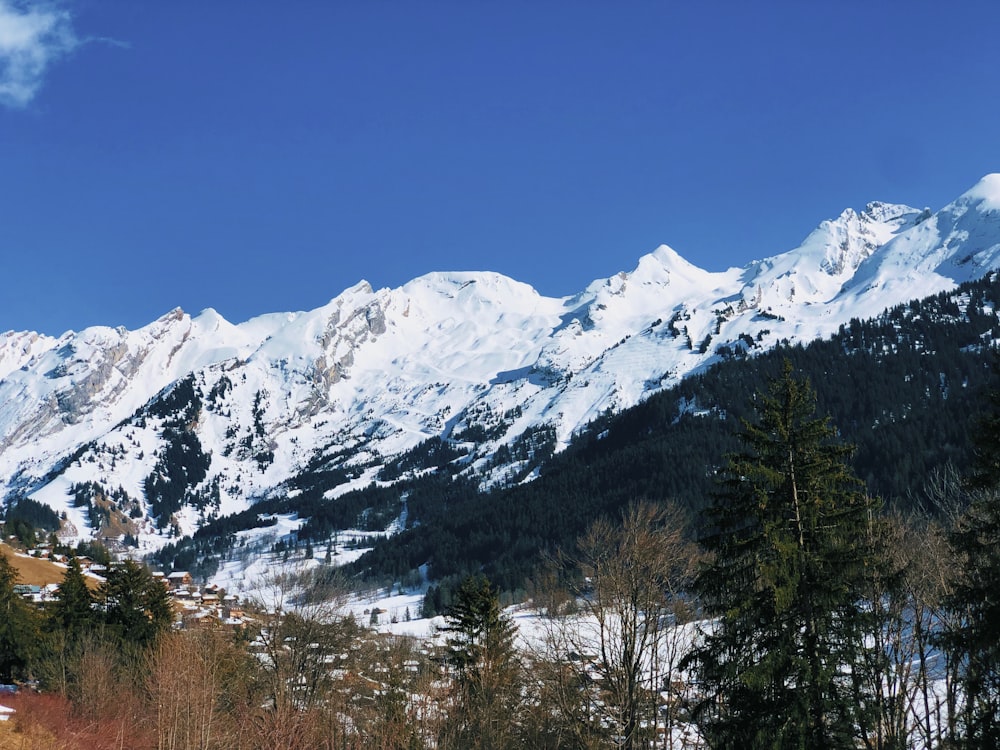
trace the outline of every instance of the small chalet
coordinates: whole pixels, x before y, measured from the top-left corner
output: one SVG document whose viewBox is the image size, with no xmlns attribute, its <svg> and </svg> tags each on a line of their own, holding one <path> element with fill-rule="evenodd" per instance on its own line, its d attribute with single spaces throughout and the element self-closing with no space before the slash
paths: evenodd
<svg viewBox="0 0 1000 750">
<path fill-rule="evenodd" d="M 192 584 L 193 580 L 189 572 L 183 571 L 171 572 L 167 577 L 167 579 L 171 588 L 176 588 L 182 586 L 189 586 Z"/>
</svg>

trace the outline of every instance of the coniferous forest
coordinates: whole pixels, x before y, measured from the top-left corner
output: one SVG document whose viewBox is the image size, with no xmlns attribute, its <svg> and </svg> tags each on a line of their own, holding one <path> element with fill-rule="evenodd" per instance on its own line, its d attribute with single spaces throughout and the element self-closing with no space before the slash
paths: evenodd
<svg viewBox="0 0 1000 750">
<path fill-rule="evenodd" d="M 429 561 L 433 579 L 442 579 L 482 570 L 507 591 L 522 588 L 541 554 L 571 544 L 593 518 L 615 514 L 632 499 L 676 502 L 697 514 L 708 502 L 727 454 L 735 450 L 741 422 L 753 413 L 755 395 L 790 362 L 794 372 L 814 384 L 818 411 L 831 417 L 840 438 L 856 447 L 847 462 L 870 494 L 887 507 L 912 512 L 926 506 L 924 483 L 937 473 L 967 469 L 972 453 L 970 438 L 992 371 L 983 345 L 1000 337 L 993 305 L 1000 296 L 1000 283 L 992 277 L 945 294 L 895 308 L 873 321 L 853 320 L 829 340 L 782 347 L 752 358 L 733 357 L 628 411 L 601 420 L 541 467 L 539 479 L 524 485 L 480 493 L 468 480 L 435 474 L 408 485 L 408 516 L 414 528 L 383 542 L 355 568 L 360 574 L 399 576 L 411 568 Z"/>
</svg>

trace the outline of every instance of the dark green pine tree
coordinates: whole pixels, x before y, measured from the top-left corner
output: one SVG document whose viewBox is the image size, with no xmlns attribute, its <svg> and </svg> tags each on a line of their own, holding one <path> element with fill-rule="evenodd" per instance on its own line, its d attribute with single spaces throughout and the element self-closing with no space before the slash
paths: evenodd
<svg viewBox="0 0 1000 750">
<path fill-rule="evenodd" d="M 444 747 L 480 748 L 493 750 L 517 746 L 516 727 L 521 691 L 520 667 L 514 645 L 515 627 L 501 609 L 497 595 L 486 578 L 480 575 L 467 577 L 456 591 L 454 600 L 446 615 L 446 626 L 449 661 L 455 671 L 457 698 L 455 708 L 449 717 L 442 741 Z"/>
<path fill-rule="evenodd" d="M 783 374 L 755 399 L 757 421 L 743 423 L 742 450 L 729 458 L 715 500 L 706 513 L 703 543 L 711 559 L 699 576 L 695 587 L 713 624 L 686 662 L 693 668 L 705 695 L 696 707 L 696 718 L 712 748 L 758 749 L 852 748 L 870 720 L 861 707 L 867 703 L 859 691 L 864 634 L 870 625 L 862 600 L 866 564 L 874 559 L 867 531 L 874 505 L 846 464 L 851 449 L 836 442 L 834 429 L 825 418 L 815 417 L 815 395 L 808 383 L 795 379 L 788 361 Z"/>
<path fill-rule="evenodd" d="M 88 630 L 94 623 L 96 618 L 93 606 L 95 599 L 87 584 L 77 559 L 73 557 L 70 561 L 53 603 L 49 611 L 49 619 L 50 627 L 63 631 L 69 640 L 74 640 Z"/>
<path fill-rule="evenodd" d="M 449 661 L 459 674 L 466 673 L 514 660 L 514 625 L 501 609 L 497 595 L 486 577 L 479 575 L 465 578 L 454 595 L 454 602 L 445 615 L 446 624 L 443 630 L 450 634 L 448 638 Z"/>
<path fill-rule="evenodd" d="M 38 655 L 39 633 L 38 620 L 32 607 L 14 590 L 19 574 L 4 554 L 0 553 L 0 683 L 9 683 L 13 680 L 26 678 L 30 675 L 32 663 Z"/>
<path fill-rule="evenodd" d="M 947 603 L 959 616 L 959 625 L 942 636 L 941 642 L 952 660 L 960 666 L 960 682 L 964 699 L 959 718 L 958 747 L 994 750 L 1000 746 L 1000 390 L 993 390 L 989 397 L 989 405 L 973 434 L 974 452 L 973 470 L 967 482 L 973 498 L 952 536 L 952 544 L 965 563 L 957 571 L 957 579 Z M 1000 375 L 1000 364 L 993 367 Z"/>
<path fill-rule="evenodd" d="M 133 645 L 141 649 L 153 644 L 156 639 L 169 628 L 172 620 L 171 602 L 165 586 L 153 577 L 147 568 L 131 560 L 127 560 L 113 566 L 109 571 L 106 579 L 99 589 L 99 598 L 104 606 L 105 622 L 118 636 L 124 644 Z"/>
</svg>

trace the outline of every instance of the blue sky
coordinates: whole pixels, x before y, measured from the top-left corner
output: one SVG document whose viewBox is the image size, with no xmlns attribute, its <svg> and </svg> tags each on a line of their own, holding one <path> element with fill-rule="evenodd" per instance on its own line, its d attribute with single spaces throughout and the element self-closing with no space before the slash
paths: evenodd
<svg viewBox="0 0 1000 750">
<path fill-rule="evenodd" d="M 433 270 L 495 270 L 531 284 L 545 295 L 577 292 L 593 279 L 632 269 L 639 257 L 664 242 L 697 264 L 715 271 L 792 248 L 820 221 L 874 199 L 938 208 L 1000 166 L 1000 2 L 746 2 L 429 1 L 77 0 L 26 3 L 0 0 L 0 328 L 53 333 L 95 325 L 139 327 L 179 305 L 192 314 L 211 306 L 235 323 L 265 312 L 314 308 L 363 278 L 382 288 Z"/>
</svg>

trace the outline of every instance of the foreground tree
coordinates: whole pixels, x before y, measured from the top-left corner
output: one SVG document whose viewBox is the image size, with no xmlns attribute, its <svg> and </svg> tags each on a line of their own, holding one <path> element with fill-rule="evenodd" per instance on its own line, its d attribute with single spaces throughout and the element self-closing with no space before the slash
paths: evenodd
<svg viewBox="0 0 1000 750">
<path fill-rule="evenodd" d="M 22 679 L 28 676 L 36 656 L 39 639 L 39 623 L 35 612 L 14 589 L 19 575 L 4 554 L 0 553 L 0 683 L 8 683 L 15 679 Z"/>
<path fill-rule="evenodd" d="M 712 748 L 853 748 L 872 721 L 863 708 L 869 701 L 858 695 L 860 674 L 864 668 L 864 635 L 870 628 L 869 615 L 862 603 L 866 580 L 865 569 L 875 558 L 868 527 L 873 505 L 845 464 L 851 449 L 834 441 L 835 432 L 826 419 L 814 417 L 815 397 L 809 384 L 795 379 L 787 362 L 783 373 L 757 401 L 758 421 L 745 424 L 741 437 L 743 451 L 730 457 L 716 501 L 707 513 L 704 546 L 713 559 L 699 574 L 696 587 L 713 622 L 688 658 L 704 692 L 694 716 Z"/>
<path fill-rule="evenodd" d="M 442 748 L 479 748 L 486 750 L 520 746 L 516 734 L 521 697 L 520 663 L 514 645 L 515 626 L 501 609 L 498 596 L 484 575 L 465 578 L 456 593 L 453 605 L 447 613 L 445 630 L 448 634 L 448 661 L 454 672 L 456 691 L 455 701 L 442 738 Z"/>
<path fill-rule="evenodd" d="M 678 665 L 684 644 L 681 625 L 691 617 L 686 593 L 691 585 L 698 553 L 695 545 L 685 535 L 686 518 L 678 506 L 638 502 L 627 506 L 618 525 L 604 519 L 596 521 L 578 541 L 576 556 L 565 560 L 570 580 L 578 582 L 571 592 L 582 617 L 564 618 L 559 636 L 567 652 L 556 656 L 574 667 L 576 684 L 586 684 L 588 670 L 595 674 L 601 687 L 585 712 L 592 721 L 609 728 L 616 747 L 629 749 L 647 746 L 655 729 L 663 729 L 665 737 L 671 738 L 679 699 Z M 662 710 L 658 704 L 661 696 L 666 700 Z"/>
<path fill-rule="evenodd" d="M 54 599 L 45 609 L 44 626 L 45 630 L 44 651 L 39 661 L 37 675 L 45 689 L 55 691 L 64 697 L 68 695 L 77 678 L 77 672 L 84 642 L 92 636 L 97 622 L 97 614 L 94 609 L 95 598 L 87 585 L 78 561 L 74 556 L 70 561 Z"/>
<path fill-rule="evenodd" d="M 377 675 L 378 680 L 366 685 L 354 680 L 343 681 L 338 687 L 340 705 L 328 704 L 328 710 L 350 715 L 352 731 L 343 745 L 374 750 L 421 750 L 438 735 L 442 720 L 440 707 L 445 689 L 439 674 L 422 651 L 424 644 L 409 636 L 380 636 L 364 639 L 352 648 L 359 674 Z"/>
<path fill-rule="evenodd" d="M 169 629 L 173 617 L 171 601 L 165 586 L 153 577 L 148 568 L 131 560 L 126 560 L 111 567 L 105 581 L 99 588 L 99 598 L 103 605 L 106 623 L 113 634 L 119 638 L 122 644 L 140 651 L 153 645 L 158 637 Z"/>
<path fill-rule="evenodd" d="M 145 663 L 147 676 L 144 687 L 149 699 L 147 711 L 148 722 L 155 731 L 159 748 L 174 750 L 227 750 L 238 747 L 242 729 L 236 721 L 241 712 L 245 713 L 248 700 L 246 685 L 251 682 L 256 665 L 250 656 L 224 631 L 205 630 L 170 633 L 161 638 L 149 652 Z"/>
<path fill-rule="evenodd" d="M 951 660 L 959 666 L 959 681 L 963 699 L 958 724 L 958 746 L 966 748 L 1000 748 L 1000 601 L 997 594 L 1000 589 L 1000 391 L 994 390 L 989 396 L 989 407 L 974 433 L 975 452 L 973 470 L 967 484 L 972 493 L 972 500 L 952 536 L 952 544 L 961 561 L 953 590 L 946 603 L 957 616 L 958 624 L 942 636 L 941 641 Z"/>
<path fill-rule="evenodd" d="M 360 630 L 353 618 L 344 611 L 343 600 L 346 595 L 340 581 L 305 569 L 267 575 L 258 590 L 258 598 L 249 604 L 259 628 L 252 633 L 253 646 L 260 654 L 259 667 L 253 680 L 254 702 L 265 709 L 250 713 L 245 723 L 262 747 L 302 748 L 343 746 L 346 742 L 343 715 L 347 710 L 327 712 L 323 722 L 324 707 L 338 707 L 334 690 L 334 665 L 340 665 L 339 654 L 346 652 Z"/>
<path fill-rule="evenodd" d="M 893 513 L 871 523 L 872 545 L 885 552 L 880 564 L 869 565 L 869 587 L 863 596 L 873 620 L 863 655 L 865 667 L 855 673 L 859 696 L 871 712 L 872 722 L 860 727 L 863 746 L 869 750 L 906 750 L 911 747 L 938 747 L 946 735 L 948 673 L 937 658 L 941 654 L 933 647 L 931 634 L 948 625 L 939 608 L 943 574 L 951 560 L 941 529 L 925 517 L 907 517 Z"/>
<path fill-rule="evenodd" d="M 64 632 L 69 640 L 75 640 L 92 627 L 95 621 L 95 613 L 93 609 L 95 599 L 87 584 L 78 560 L 73 556 L 69 563 L 52 605 L 49 610 L 49 621 L 50 627 Z"/>
</svg>

